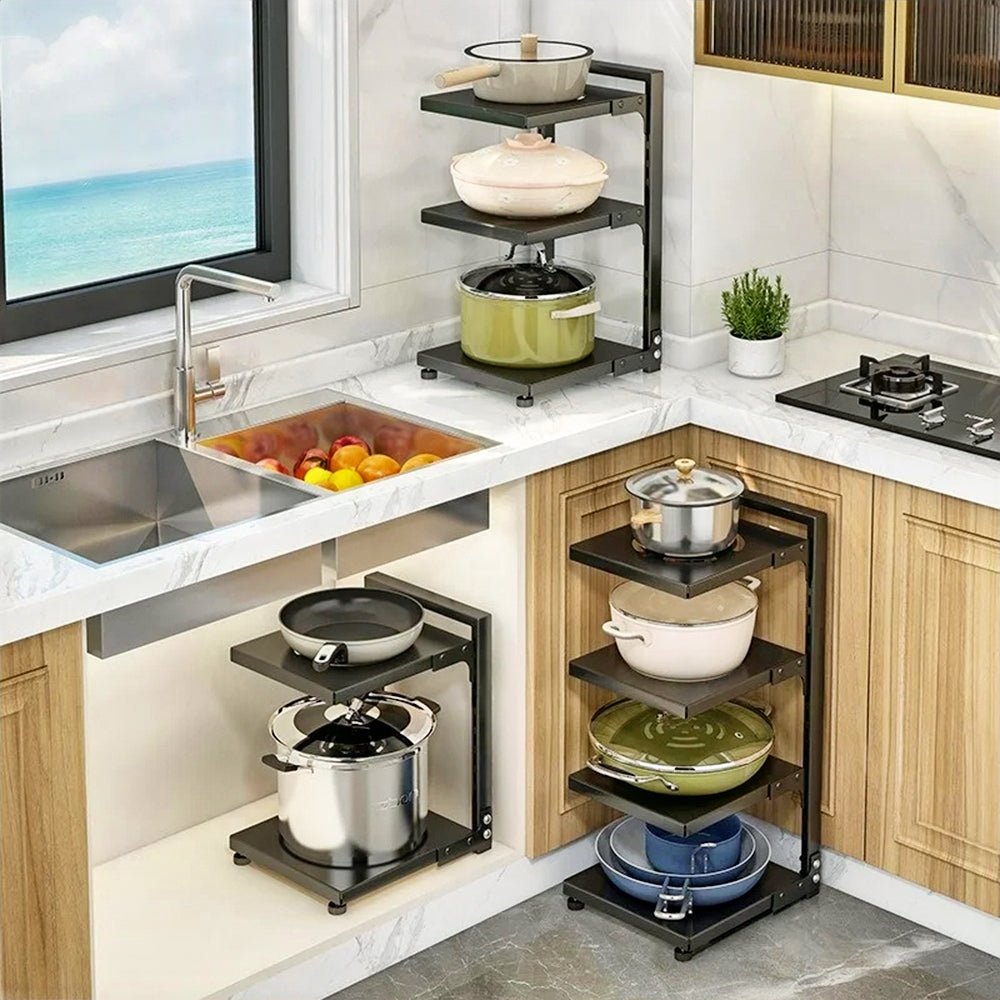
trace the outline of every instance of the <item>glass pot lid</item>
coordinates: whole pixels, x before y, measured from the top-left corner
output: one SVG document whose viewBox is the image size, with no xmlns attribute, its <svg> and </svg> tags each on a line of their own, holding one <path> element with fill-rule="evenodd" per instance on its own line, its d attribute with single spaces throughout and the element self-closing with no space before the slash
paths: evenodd
<svg viewBox="0 0 1000 1000">
<path fill-rule="evenodd" d="M 565 61 L 590 58 L 593 54 L 593 49 L 583 44 L 541 39 L 537 40 L 537 50 L 535 55 L 529 59 L 522 57 L 522 39 L 486 42 L 470 46 L 464 50 L 465 54 L 473 58 L 495 61 L 530 62 Z"/>
<path fill-rule="evenodd" d="M 744 483 L 737 476 L 717 470 L 697 467 L 695 460 L 682 458 L 675 461 L 672 468 L 649 470 L 630 477 L 625 484 L 627 492 L 638 499 L 653 503 L 671 506 L 704 506 L 731 501 L 739 497 L 744 491 Z"/>
<path fill-rule="evenodd" d="M 746 577 L 743 581 L 733 582 L 690 598 L 683 598 L 633 582 L 619 584 L 611 593 L 609 600 L 611 607 L 627 617 L 657 624 L 688 626 L 718 624 L 737 620 L 755 612 L 758 606 L 758 599 L 755 591 L 761 582 L 756 578 Z"/>
<path fill-rule="evenodd" d="M 515 188 L 545 188 L 598 183 L 608 180 L 607 167 L 605 162 L 579 149 L 554 143 L 552 139 L 533 132 L 522 132 L 499 143 L 455 156 L 452 160 L 452 172 L 456 177 L 469 182 L 492 187 Z"/>
<path fill-rule="evenodd" d="M 657 772 L 726 770 L 746 764 L 768 752 L 773 742 L 773 729 L 769 721 L 757 711 L 734 702 L 728 702 L 686 719 L 673 716 L 629 699 L 622 699 L 601 708 L 593 716 L 590 723 L 590 735 L 597 749 L 611 758 L 635 767 Z"/>
<path fill-rule="evenodd" d="M 464 291 L 483 296 L 516 299 L 544 299 L 557 298 L 591 289 L 596 283 L 594 276 L 583 269 L 561 264 L 533 262 L 505 262 L 477 267 L 463 274 L 460 280 L 460 288 Z"/>
<path fill-rule="evenodd" d="M 404 752 L 426 740 L 434 730 L 436 723 L 434 712 L 419 700 L 386 692 L 377 692 L 360 699 L 354 699 L 350 705 L 330 704 L 312 697 L 301 698 L 280 708 L 271 719 L 270 729 L 273 739 L 291 755 L 334 762 L 341 760 L 361 760 L 387 757 Z"/>
</svg>

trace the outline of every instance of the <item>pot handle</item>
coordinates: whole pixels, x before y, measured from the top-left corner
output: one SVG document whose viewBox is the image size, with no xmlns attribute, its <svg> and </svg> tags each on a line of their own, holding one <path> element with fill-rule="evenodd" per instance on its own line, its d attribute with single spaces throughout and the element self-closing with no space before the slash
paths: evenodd
<svg viewBox="0 0 1000 1000">
<path fill-rule="evenodd" d="M 697 860 L 700 854 L 702 858 L 702 869 L 703 873 L 708 873 L 710 861 L 709 850 L 715 848 L 719 845 L 714 842 L 706 842 L 696 847 L 692 852 L 691 857 L 691 873 L 697 873 Z"/>
<path fill-rule="evenodd" d="M 662 510 L 658 508 L 648 508 L 637 512 L 632 515 L 630 520 L 633 527 L 638 528 L 646 525 L 662 523 Z"/>
<path fill-rule="evenodd" d="M 286 761 L 282 760 L 273 754 L 267 754 L 261 757 L 261 762 L 267 766 L 280 773 L 288 773 L 299 770 L 298 766 Z"/>
<path fill-rule="evenodd" d="M 588 768 L 603 776 L 630 784 L 641 785 L 660 782 L 672 791 L 679 791 L 679 787 L 660 776 L 638 775 L 609 766 L 595 757 L 590 757 L 587 762 Z"/>
<path fill-rule="evenodd" d="M 429 710 L 436 716 L 440 714 L 442 709 L 440 704 L 424 696 L 415 696 L 414 700 L 420 703 Z"/>
<path fill-rule="evenodd" d="M 486 61 L 479 64 L 445 71 L 434 76 L 434 83 L 440 89 L 478 81 L 484 79 L 498 76 L 502 70 L 499 63 Z"/>
<path fill-rule="evenodd" d="M 756 591 L 761 585 L 761 579 L 749 575 L 744 577 L 737 582 L 745 587 L 752 592 Z"/>
<path fill-rule="evenodd" d="M 573 319 L 598 314 L 602 308 L 600 301 L 592 301 L 567 309 L 558 309 L 551 311 L 550 318 L 554 320 Z"/>
<path fill-rule="evenodd" d="M 670 921 L 684 920 L 692 910 L 693 896 L 690 889 L 690 882 L 686 879 L 680 888 L 669 886 L 669 875 L 664 883 L 658 896 L 654 912 L 654 917 L 661 920 Z"/>
<path fill-rule="evenodd" d="M 611 621 L 603 623 L 602 628 L 603 632 L 619 641 L 624 640 L 640 640 L 643 645 L 649 645 L 649 640 L 646 635 L 636 632 L 629 632 L 617 624 Z"/>
<path fill-rule="evenodd" d="M 317 672 L 325 672 L 332 665 L 346 665 L 348 661 L 348 650 L 345 643 L 325 643 L 316 654 L 312 661 L 313 669 Z"/>
</svg>

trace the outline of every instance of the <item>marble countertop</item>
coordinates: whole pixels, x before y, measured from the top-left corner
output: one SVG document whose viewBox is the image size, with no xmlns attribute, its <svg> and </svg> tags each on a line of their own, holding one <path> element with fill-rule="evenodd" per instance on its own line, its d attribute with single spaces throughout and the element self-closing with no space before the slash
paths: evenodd
<svg viewBox="0 0 1000 1000">
<path fill-rule="evenodd" d="M 474 452 L 357 490 L 317 499 L 260 521 L 238 524 L 104 566 L 93 566 L 8 531 L 0 530 L 0 645 L 247 566 L 313 544 L 689 423 L 1000 509 L 1000 462 L 775 403 L 775 393 L 852 367 L 861 352 L 877 356 L 898 352 L 899 348 L 831 331 L 790 342 L 785 374 L 758 382 L 731 376 L 722 364 L 691 372 L 672 370 L 607 379 L 540 398 L 532 409 L 518 409 L 510 397 L 482 390 L 444 376 L 431 383 L 421 380 L 413 362 L 329 384 L 332 390 L 498 442 L 496 447 Z"/>
</svg>

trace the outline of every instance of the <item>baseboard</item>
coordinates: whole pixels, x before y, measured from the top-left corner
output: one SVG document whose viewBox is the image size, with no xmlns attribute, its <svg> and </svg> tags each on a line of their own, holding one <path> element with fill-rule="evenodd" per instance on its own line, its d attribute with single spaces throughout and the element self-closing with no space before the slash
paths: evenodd
<svg viewBox="0 0 1000 1000">
<path fill-rule="evenodd" d="M 822 854 L 822 876 L 824 884 L 970 946 L 1000 958 L 1000 919 L 984 912 L 825 847 Z M 798 867 L 801 847 L 800 838 L 754 817 L 752 822 L 763 830 L 772 844 L 774 860 L 790 867 Z"/>
</svg>

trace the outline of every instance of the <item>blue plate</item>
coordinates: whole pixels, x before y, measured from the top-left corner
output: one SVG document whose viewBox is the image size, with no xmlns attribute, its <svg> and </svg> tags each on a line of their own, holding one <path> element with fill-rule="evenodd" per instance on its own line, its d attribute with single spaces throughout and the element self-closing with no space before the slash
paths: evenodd
<svg viewBox="0 0 1000 1000">
<path fill-rule="evenodd" d="M 644 822 L 634 818 L 626 818 L 611 831 L 609 842 L 611 851 L 627 874 L 644 881 L 661 886 L 665 879 L 689 879 L 692 886 L 714 885 L 735 880 L 745 874 L 752 864 L 755 847 L 755 842 L 751 833 L 740 825 L 739 853 L 737 862 L 723 870 L 696 873 L 684 872 L 665 872 L 650 863 L 644 844 L 648 844 Z"/>
</svg>

